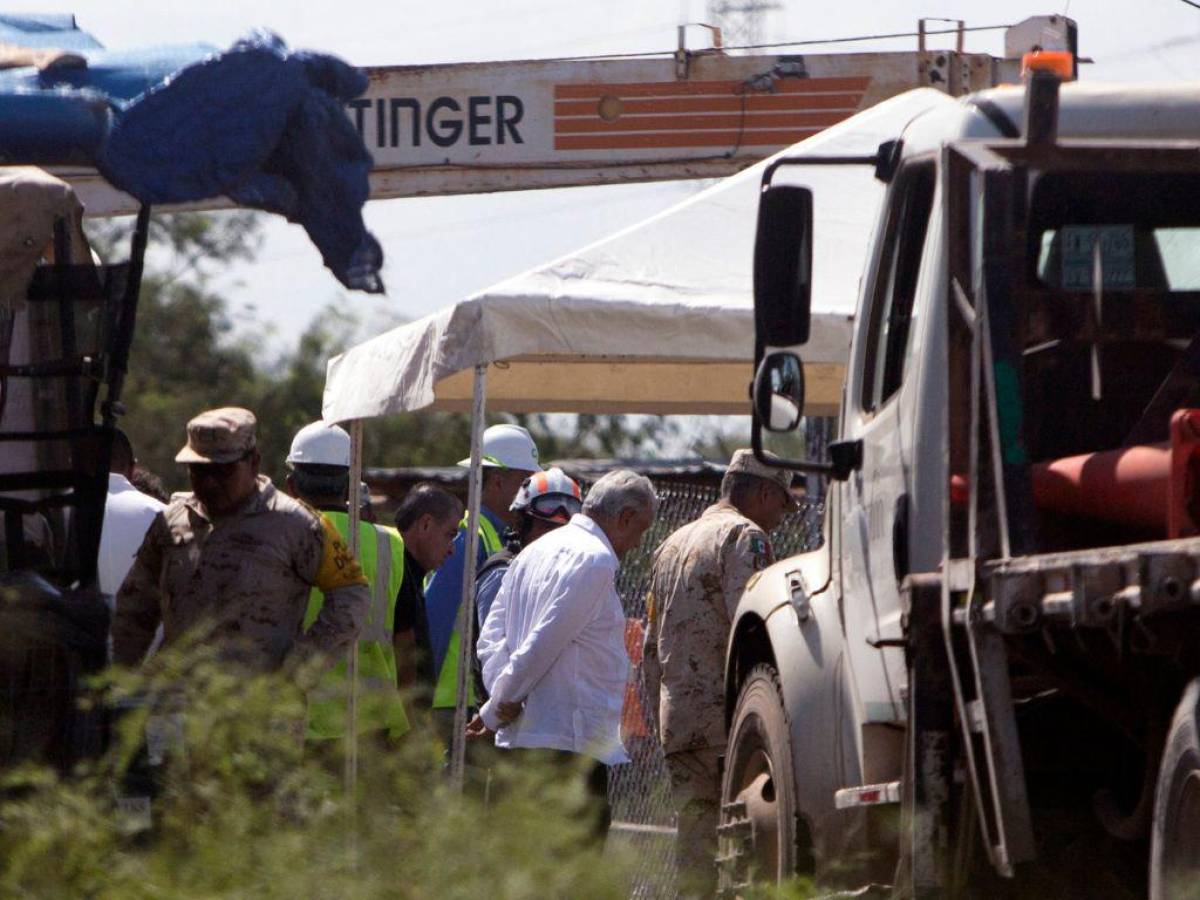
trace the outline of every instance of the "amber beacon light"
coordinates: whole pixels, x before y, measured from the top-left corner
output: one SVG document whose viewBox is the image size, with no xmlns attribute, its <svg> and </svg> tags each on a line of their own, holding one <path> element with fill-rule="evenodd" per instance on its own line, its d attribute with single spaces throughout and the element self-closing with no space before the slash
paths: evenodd
<svg viewBox="0 0 1200 900">
<path fill-rule="evenodd" d="M 1026 77 L 1033 72 L 1048 72 L 1055 75 L 1062 81 L 1073 81 L 1075 61 L 1073 55 L 1068 51 L 1035 51 L 1024 54 L 1022 58 L 1022 77 Z"/>
</svg>

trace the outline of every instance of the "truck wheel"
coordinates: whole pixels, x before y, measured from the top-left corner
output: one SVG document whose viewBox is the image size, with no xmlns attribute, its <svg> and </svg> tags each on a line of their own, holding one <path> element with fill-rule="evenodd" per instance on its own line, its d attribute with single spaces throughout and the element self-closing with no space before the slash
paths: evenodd
<svg viewBox="0 0 1200 900">
<path fill-rule="evenodd" d="M 1195 679 L 1188 684 L 1178 705 L 1167 737 L 1156 786 L 1150 862 L 1150 897 L 1159 900 L 1190 895 L 1200 877 L 1200 679 Z"/>
<path fill-rule="evenodd" d="M 727 892 L 748 885 L 754 878 L 782 881 L 795 873 L 797 862 L 797 820 L 792 755 L 788 725 L 777 673 L 770 665 L 760 664 L 752 669 L 742 686 L 730 731 L 722 789 L 722 824 L 719 830 L 721 886 Z"/>
</svg>

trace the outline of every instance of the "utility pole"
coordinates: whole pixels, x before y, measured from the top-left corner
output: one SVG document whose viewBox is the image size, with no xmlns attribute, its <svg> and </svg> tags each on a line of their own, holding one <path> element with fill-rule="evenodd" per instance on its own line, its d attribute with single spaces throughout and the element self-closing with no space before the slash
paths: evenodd
<svg viewBox="0 0 1200 900">
<path fill-rule="evenodd" d="M 724 46 L 751 46 L 766 42 L 770 36 L 770 29 L 768 25 L 769 13 L 782 8 L 780 3 L 769 0 L 707 0 L 707 17 L 709 22 L 721 28 Z"/>
</svg>

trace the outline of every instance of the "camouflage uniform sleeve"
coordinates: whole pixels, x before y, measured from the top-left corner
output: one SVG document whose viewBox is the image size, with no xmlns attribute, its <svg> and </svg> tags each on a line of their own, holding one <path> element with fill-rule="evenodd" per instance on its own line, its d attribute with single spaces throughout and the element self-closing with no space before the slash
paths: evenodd
<svg viewBox="0 0 1200 900">
<path fill-rule="evenodd" d="M 298 572 L 307 583 L 321 590 L 326 598 L 314 624 L 297 641 L 297 648 L 305 658 L 315 652 L 325 655 L 330 662 L 346 651 L 359 634 L 368 615 L 371 601 L 367 580 L 356 559 L 334 525 L 325 516 L 320 516 L 307 535 L 308 540 L 298 553 Z"/>
<path fill-rule="evenodd" d="M 728 614 L 732 620 L 741 596 L 751 577 L 774 562 L 773 552 L 766 534 L 754 524 L 746 524 L 737 530 L 735 540 L 727 543 L 722 573 L 722 585 Z"/>
<path fill-rule="evenodd" d="M 660 628 L 659 610 L 657 606 L 655 589 L 659 580 L 657 576 L 661 563 L 657 554 L 652 569 L 649 589 L 646 598 L 646 618 L 641 667 L 642 683 L 655 734 L 661 734 L 659 705 L 662 670 L 658 652 L 658 640 Z"/>
<path fill-rule="evenodd" d="M 134 666 L 140 664 L 154 637 L 155 632 L 161 620 L 161 580 L 163 561 L 163 548 L 170 539 L 170 532 L 163 515 L 160 511 L 152 521 L 129 571 L 116 596 L 112 633 L 114 662 L 121 665 Z"/>
</svg>

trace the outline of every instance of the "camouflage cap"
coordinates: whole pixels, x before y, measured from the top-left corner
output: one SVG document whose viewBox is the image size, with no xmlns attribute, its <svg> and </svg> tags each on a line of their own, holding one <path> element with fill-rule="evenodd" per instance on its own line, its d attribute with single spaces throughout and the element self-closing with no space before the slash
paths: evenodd
<svg viewBox="0 0 1200 900">
<path fill-rule="evenodd" d="M 187 444 L 175 455 L 176 462 L 184 463 L 215 464 L 233 462 L 240 459 L 256 446 L 255 433 L 256 419 L 253 413 L 243 408 L 227 407 L 202 412 L 187 423 Z"/>
<path fill-rule="evenodd" d="M 794 473 L 788 469 L 773 468 L 767 466 L 758 460 L 750 449 L 740 449 L 735 451 L 727 468 L 727 472 L 735 472 L 747 474 L 773 482 L 790 492 Z"/>
</svg>

